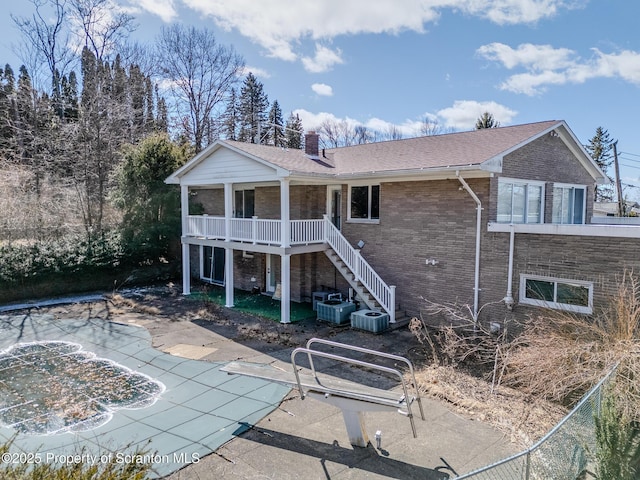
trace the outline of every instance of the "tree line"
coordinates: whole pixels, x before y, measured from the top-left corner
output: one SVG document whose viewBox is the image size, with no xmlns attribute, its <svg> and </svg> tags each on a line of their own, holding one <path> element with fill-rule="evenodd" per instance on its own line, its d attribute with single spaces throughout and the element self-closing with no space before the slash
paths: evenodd
<svg viewBox="0 0 640 480">
<path fill-rule="evenodd" d="M 0 69 L 0 285 L 12 288 L 49 273 L 66 274 L 87 270 L 167 263 L 173 259 L 180 233 L 179 194 L 175 186 L 164 185 L 164 178 L 218 138 L 297 148 L 303 147 L 301 118 L 291 114 L 285 123 L 279 101 L 270 102 L 262 84 L 252 73 L 247 74 L 243 57 L 230 46 L 220 44 L 212 31 L 177 25 L 161 29 L 153 45 L 145 46 L 129 42 L 135 26 L 133 15 L 113 11 L 109 0 L 31 0 L 34 13 L 29 17 L 12 17 L 21 34 L 19 50 L 23 63 L 16 71 L 9 63 Z"/>
<path fill-rule="evenodd" d="M 303 148 L 303 125 L 299 116 L 291 112 L 285 120 L 279 100 L 270 101 L 262 83 L 246 67 L 243 57 L 230 45 L 219 44 L 213 31 L 176 24 L 162 29 L 151 46 L 130 42 L 130 34 L 136 29 L 133 15 L 113 10 L 110 0 L 30 0 L 34 10 L 30 17 L 12 17 L 21 35 L 19 50 L 23 63 L 16 71 L 9 63 L 0 70 L 0 284 L 48 270 L 63 271 L 88 265 L 150 264 L 171 260 L 175 254 L 172 244 L 179 238 L 179 196 L 174 186 L 163 185 L 163 179 L 218 138 L 290 148 Z M 397 126 L 381 132 L 345 122 L 326 120 L 316 127 L 323 145 L 327 148 L 403 138 Z M 592 140 L 594 158 L 607 170 L 611 142 L 603 129 Z M 446 133 L 437 122 L 426 117 L 418 134 L 427 135 Z M 478 121 L 476 128 L 492 128 L 500 124 L 487 112 Z M 597 195 L 609 193 L 600 188 Z M 100 260 L 92 261 L 100 251 Z"/>
</svg>

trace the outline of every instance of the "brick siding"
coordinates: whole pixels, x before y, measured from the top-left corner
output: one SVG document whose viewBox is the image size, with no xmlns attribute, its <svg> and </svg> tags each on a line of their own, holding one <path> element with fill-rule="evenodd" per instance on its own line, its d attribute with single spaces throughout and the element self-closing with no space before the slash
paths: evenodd
<svg viewBox="0 0 640 480">
<path fill-rule="evenodd" d="M 544 213 L 545 223 L 550 223 L 552 218 L 553 192 L 553 183 L 559 183 L 587 185 L 586 212 L 586 220 L 591 219 L 593 207 L 594 181 L 559 137 L 552 137 L 548 135 L 540 138 L 507 155 L 503 162 L 502 177 L 540 181 L 545 182 L 545 204 Z M 495 222 L 497 215 L 497 207 L 498 177 L 493 177 L 491 181 L 491 201 L 488 206 L 490 220 Z M 555 159 L 551 163 L 548 159 Z"/>
<path fill-rule="evenodd" d="M 475 261 L 476 204 L 457 179 L 450 180 L 380 183 L 380 224 L 352 223 L 347 218 L 348 187 L 343 185 L 342 202 L 343 235 L 354 245 L 360 240 L 366 242 L 361 254 L 388 284 L 395 285 L 399 307 L 410 315 L 419 315 L 426 305 L 425 301 L 473 305 Z M 516 234 L 515 241 L 512 290 L 514 299 L 518 301 L 520 274 L 529 274 L 594 282 L 594 306 L 599 309 L 615 291 L 618 280 L 625 268 L 640 271 L 640 259 L 636 260 L 640 239 Z M 516 304 L 511 313 L 501 301 L 507 293 L 509 233 L 487 232 L 487 223 L 496 219 L 497 177 L 466 180 L 482 202 L 481 251 L 479 305 L 489 304 L 482 311 L 482 320 L 502 321 L 546 313 L 545 309 Z M 502 176 L 546 182 L 545 221 L 551 222 L 552 188 L 554 182 L 587 185 L 587 219 L 591 217 L 593 194 L 593 181 L 558 137 L 544 136 L 507 155 L 504 160 Z M 323 252 L 291 256 L 291 297 L 293 301 L 310 301 L 312 292 L 333 287 L 346 294 L 349 286 Z M 320 218 L 326 209 L 326 186 L 296 186 L 291 187 L 291 219 Z M 250 277 L 255 277 L 259 286 L 264 289 L 265 255 L 255 253 L 253 259 L 242 258 L 241 251 L 235 255 L 235 283 L 238 288 L 251 289 Z M 261 218 L 280 218 L 280 191 L 278 186 L 256 188 L 256 214 Z M 205 193 L 198 191 L 198 199 L 205 207 L 206 213 L 221 214 L 218 203 L 222 203 L 222 190 L 210 190 Z M 273 266 L 279 279 L 280 259 L 274 255 Z M 436 259 L 437 265 L 426 265 L 426 259 Z M 195 258 L 191 268 L 198 265 Z"/>
</svg>

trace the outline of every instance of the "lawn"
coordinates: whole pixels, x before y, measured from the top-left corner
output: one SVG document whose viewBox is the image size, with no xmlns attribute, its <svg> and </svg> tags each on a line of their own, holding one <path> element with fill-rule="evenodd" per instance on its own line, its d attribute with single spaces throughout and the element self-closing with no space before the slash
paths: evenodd
<svg viewBox="0 0 640 480">
<path fill-rule="evenodd" d="M 234 309 L 247 313 L 280 322 L 281 302 L 269 296 L 257 293 L 256 294 L 236 289 L 234 292 Z M 193 294 L 192 297 L 206 301 L 210 301 L 223 306 L 225 305 L 226 296 L 224 287 L 208 285 L 201 291 Z M 316 313 L 313 311 L 311 303 L 306 303 L 290 302 L 290 321 L 294 322 L 309 318 L 315 317 Z"/>
</svg>

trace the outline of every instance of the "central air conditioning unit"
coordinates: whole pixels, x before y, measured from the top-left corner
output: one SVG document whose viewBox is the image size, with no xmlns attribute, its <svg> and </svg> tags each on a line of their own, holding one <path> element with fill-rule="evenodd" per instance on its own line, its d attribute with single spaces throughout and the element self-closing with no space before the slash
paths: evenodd
<svg viewBox="0 0 640 480">
<path fill-rule="evenodd" d="M 363 330 L 374 333 L 379 333 L 389 328 L 389 314 L 379 311 L 363 309 L 352 313 L 351 316 L 351 327 L 355 329 Z"/>
</svg>

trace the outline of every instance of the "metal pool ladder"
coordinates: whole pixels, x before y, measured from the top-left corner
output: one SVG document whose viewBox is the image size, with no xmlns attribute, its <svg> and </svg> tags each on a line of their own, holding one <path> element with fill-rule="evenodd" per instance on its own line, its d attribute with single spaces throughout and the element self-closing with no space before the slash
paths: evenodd
<svg viewBox="0 0 640 480">
<path fill-rule="evenodd" d="M 298 390 L 302 400 L 308 397 L 336 406 L 341 409 L 351 445 L 366 447 L 369 442 L 365 426 L 364 411 L 395 411 L 410 419 L 413 436 L 417 437 L 412 410 L 412 403 L 417 400 L 422 420 L 425 418 L 412 363 L 406 358 L 399 356 L 355 346 L 312 337 L 304 347 L 296 348 L 291 355 L 292 373 L 269 365 L 265 365 L 231 362 L 221 369 L 226 372 L 260 378 L 289 386 Z M 319 376 L 314 363 L 314 357 L 324 358 L 347 364 L 355 365 L 390 374 L 398 378 L 402 387 L 402 393 L 390 391 L 335 377 Z M 320 351 L 312 348 L 319 344 L 341 349 L 347 352 L 359 352 L 404 363 L 408 368 L 413 383 L 412 396 L 402 373 L 397 369 L 336 354 Z M 296 362 L 297 356 L 306 354 L 310 368 L 310 373 L 303 373 Z"/>
</svg>

